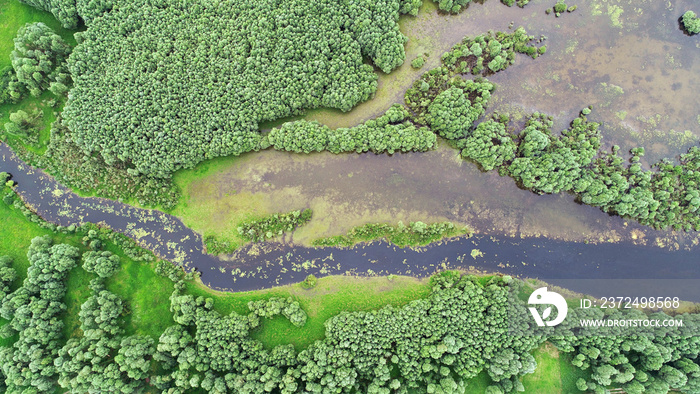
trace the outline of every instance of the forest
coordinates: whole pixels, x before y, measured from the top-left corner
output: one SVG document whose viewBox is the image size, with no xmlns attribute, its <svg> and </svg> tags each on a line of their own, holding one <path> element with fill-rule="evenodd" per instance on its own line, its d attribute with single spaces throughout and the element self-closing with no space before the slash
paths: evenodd
<svg viewBox="0 0 700 394">
<path fill-rule="evenodd" d="M 27 252 L 30 265 L 22 286 L 5 294 L 0 312 L 9 322 L 0 329 L 1 336 L 17 338 L 12 346 L 0 349 L 4 390 L 11 392 L 23 391 L 52 392 L 57 385 L 70 391 L 93 392 L 117 389 L 128 393 L 150 385 L 165 393 L 183 393 L 200 388 L 213 393 L 307 392 L 430 393 L 462 393 L 473 377 L 486 372 L 491 382 L 487 393 L 505 393 L 523 390 L 521 378 L 538 368 L 531 352 L 547 341 L 573 356 L 573 365 L 586 373 L 576 381 L 580 390 L 604 393 L 607 388 L 617 387 L 629 392 L 665 393 L 671 389 L 695 393 L 700 387 L 698 313 L 673 316 L 684 321 L 684 328 L 650 328 L 631 332 L 618 327 L 601 333 L 577 326 L 578 319 L 669 318 L 663 312 L 634 310 L 603 313 L 601 309 L 573 309 L 567 323 L 555 328 L 538 328 L 529 316 L 525 302 L 532 287 L 508 276 L 477 277 L 448 270 L 431 278 L 429 296 L 398 307 L 389 306 L 368 312 L 344 312 L 325 321 L 325 338 L 297 352 L 291 344 L 267 348 L 250 336 L 278 314 L 300 328 L 306 324 L 307 314 L 294 299 L 274 297 L 248 302 L 248 314 L 216 312 L 213 298 L 190 295 L 185 286 L 194 276 L 163 260 L 155 270 L 175 282 L 169 305 L 175 323 L 165 328 L 156 342 L 149 336 L 124 334 L 123 321 L 129 306 L 118 296 L 105 288 L 105 281 L 119 270 L 120 257 L 99 248 L 82 253 L 72 245 L 54 244 L 49 236 L 34 238 Z M 79 309 L 81 335 L 65 340 L 59 315 L 67 308 L 62 301 L 68 273 L 80 263 L 85 271 L 95 274 L 89 285 L 90 293 Z M 5 290 L 15 275 L 6 257 L 0 260 L 0 276 Z"/>
</svg>

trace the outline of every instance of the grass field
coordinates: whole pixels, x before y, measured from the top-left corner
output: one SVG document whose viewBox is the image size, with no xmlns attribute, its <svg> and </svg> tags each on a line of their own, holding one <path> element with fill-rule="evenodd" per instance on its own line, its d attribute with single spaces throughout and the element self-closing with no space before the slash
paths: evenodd
<svg viewBox="0 0 700 394">
<path fill-rule="evenodd" d="M 558 394 L 565 393 L 562 389 L 562 384 L 560 364 L 559 360 L 560 356 L 559 352 L 551 343 L 545 343 L 543 346 L 533 352 L 534 357 L 537 362 L 537 368 L 534 373 L 524 376 L 522 380 L 525 389 L 525 393 L 540 394 L 538 393 Z"/>
</svg>

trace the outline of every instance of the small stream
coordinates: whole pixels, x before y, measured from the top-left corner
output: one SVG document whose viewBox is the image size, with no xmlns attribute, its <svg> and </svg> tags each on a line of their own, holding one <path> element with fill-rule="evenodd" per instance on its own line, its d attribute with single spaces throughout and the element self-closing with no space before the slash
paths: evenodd
<svg viewBox="0 0 700 394">
<path fill-rule="evenodd" d="M 679 280 L 700 279 L 698 250 L 688 246 L 672 251 L 657 247 L 635 245 L 629 242 L 590 244 L 547 239 L 481 235 L 455 238 L 420 248 L 400 248 L 385 242 L 374 242 L 349 248 L 309 248 L 286 243 L 251 244 L 222 259 L 204 253 L 201 236 L 187 227 L 177 218 L 159 211 L 142 209 L 107 199 L 78 196 L 43 172 L 28 165 L 19 159 L 6 144 L 0 142 L 0 171 L 11 173 L 23 200 L 46 220 L 64 226 L 88 222 L 101 223 L 136 240 L 143 246 L 163 258 L 201 272 L 203 283 L 214 289 L 228 291 L 249 291 L 300 282 L 309 274 L 320 276 L 345 274 L 368 275 L 407 275 L 424 278 L 440 270 L 456 268 L 477 272 L 498 272 L 521 277 L 540 278 L 554 284 L 565 283 L 571 290 L 599 295 L 600 289 L 592 288 L 591 281 L 571 282 L 566 279 L 675 279 Z M 700 295 L 696 292 L 684 298 L 693 301 L 700 301 Z"/>
</svg>

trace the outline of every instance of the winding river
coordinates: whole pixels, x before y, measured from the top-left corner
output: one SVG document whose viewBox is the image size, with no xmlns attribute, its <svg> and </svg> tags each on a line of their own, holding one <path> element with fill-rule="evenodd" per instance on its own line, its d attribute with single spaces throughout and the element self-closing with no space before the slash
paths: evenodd
<svg viewBox="0 0 700 394">
<path fill-rule="evenodd" d="M 346 274 L 367 275 L 405 275 L 425 277 L 443 269 L 456 268 L 474 272 L 498 272 L 521 277 L 538 278 L 580 292 L 603 296 L 609 283 L 629 279 L 644 279 L 667 283 L 670 288 L 677 290 L 680 284 L 700 279 L 698 249 L 689 246 L 672 251 L 654 246 L 635 245 L 629 242 L 592 244 L 537 238 L 515 238 L 504 236 L 476 235 L 472 237 L 459 237 L 420 248 L 400 248 L 385 242 L 361 244 L 351 248 L 309 248 L 286 243 L 251 244 L 222 259 L 205 253 L 200 235 L 184 225 L 178 218 L 159 211 L 142 209 L 107 199 L 78 196 L 43 172 L 22 162 L 6 144 L 0 142 L 0 170 L 10 173 L 17 184 L 17 192 L 32 209 L 46 220 L 64 226 L 88 222 L 101 223 L 136 240 L 143 246 L 163 258 L 201 272 L 203 283 L 214 289 L 228 291 L 250 291 L 298 282 L 310 274 L 321 276 Z M 700 301 L 700 291 L 689 285 L 683 299 Z M 643 287 L 652 282 L 641 281 L 636 286 Z"/>
</svg>

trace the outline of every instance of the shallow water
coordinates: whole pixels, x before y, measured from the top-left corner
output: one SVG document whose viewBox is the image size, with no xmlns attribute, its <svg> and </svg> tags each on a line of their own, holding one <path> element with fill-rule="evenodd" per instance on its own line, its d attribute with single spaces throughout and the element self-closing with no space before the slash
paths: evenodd
<svg viewBox="0 0 700 394">
<path fill-rule="evenodd" d="M 424 277 L 448 268 L 479 272 L 498 272 L 522 277 L 541 278 L 554 283 L 561 279 L 699 279 L 697 249 L 669 250 L 623 242 L 599 245 L 544 239 L 519 239 L 511 237 L 478 235 L 471 238 L 461 237 L 433 244 L 423 248 L 401 248 L 382 242 L 364 243 L 351 248 L 310 248 L 281 243 L 250 244 L 224 260 L 204 253 L 200 236 L 174 217 L 158 211 L 145 210 L 110 200 L 77 196 L 42 172 L 24 163 L 4 144 L 0 144 L 0 171 L 10 172 L 17 185 L 17 191 L 24 201 L 46 220 L 65 226 L 87 222 L 100 223 L 132 238 L 161 257 L 202 273 L 203 284 L 219 290 L 238 291 L 254 290 L 298 282 L 311 273 L 318 276 L 337 275 L 387 275 L 394 274 Z M 574 290 L 596 294 L 595 281 L 582 281 L 579 287 L 567 285 Z M 700 301 L 699 297 L 687 300 Z"/>
<path fill-rule="evenodd" d="M 405 90 L 424 72 L 440 64 L 440 55 L 467 35 L 475 35 L 490 30 L 507 30 L 510 24 L 525 27 L 532 36 L 546 36 L 547 54 L 535 60 L 520 54 L 514 66 L 489 78 L 498 84 L 490 110 L 511 113 L 516 125 L 524 123 L 526 113 L 541 111 L 555 116 L 555 132 L 564 128 L 586 105 L 595 105 L 589 118 L 602 123 L 603 146 L 619 145 L 625 150 L 641 145 L 647 148 L 646 164 L 685 152 L 700 137 L 700 101 L 695 98 L 700 84 L 700 36 L 688 37 L 679 30 L 677 18 L 692 5 L 692 1 L 611 0 L 577 1 L 578 10 L 558 17 L 543 12 L 555 2 L 533 0 L 524 9 L 507 7 L 495 0 L 472 4 L 459 15 L 438 14 L 434 4 L 426 2 L 418 17 L 402 17 L 401 29 L 409 38 L 406 64 L 389 75 L 380 73 L 380 85 L 375 98 L 344 114 L 337 111 L 311 111 L 307 117 L 335 127 L 352 126 L 382 113 L 393 103 L 402 102 Z M 572 195 L 539 196 L 518 189 L 510 178 L 501 178 L 494 172 L 483 174 L 472 164 L 460 161 L 456 151 L 444 147 L 434 152 L 388 156 L 315 154 L 308 156 L 269 151 L 246 155 L 183 186 L 188 197 L 176 212 L 187 224 L 201 232 L 229 235 L 236 225 L 236 212 L 243 206 L 253 208 L 258 215 L 309 207 L 317 213 L 311 223 L 295 235 L 294 240 L 305 244 L 317 237 L 341 234 L 355 226 L 369 222 L 426 221 L 450 220 L 471 227 L 480 233 L 521 237 L 546 237 L 567 240 L 603 242 L 625 240 L 649 244 L 690 244 L 699 234 L 678 234 L 668 231 L 656 231 L 576 203 Z M 422 70 L 412 70 L 410 60 L 423 53 L 431 54 Z M 219 208 L 231 207 L 233 214 Z"/>
</svg>

